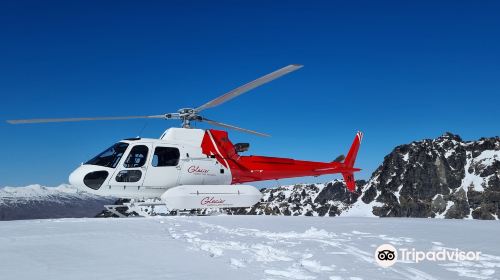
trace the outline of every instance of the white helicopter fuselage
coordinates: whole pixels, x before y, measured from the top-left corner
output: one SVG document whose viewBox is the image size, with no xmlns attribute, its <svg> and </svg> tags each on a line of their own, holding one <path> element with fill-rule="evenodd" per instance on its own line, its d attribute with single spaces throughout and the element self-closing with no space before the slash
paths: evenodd
<svg viewBox="0 0 500 280">
<path fill-rule="evenodd" d="M 232 179 L 230 170 L 218 162 L 215 158 L 202 153 L 201 144 L 205 131 L 200 129 L 169 128 L 159 139 L 127 139 L 119 142 L 123 151 L 113 159 L 113 162 L 106 162 L 105 166 L 99 165 L 99 162 L 89 162 L 83 164 L 72 173 L 69 178 L 70 183 L 84 189 L 89 192 L 105 196 L 114 196 L 122 198 L 143 199 L 158 198 L 169 189 L 178 186 L 230 185 Z M 100 172 L 105 179 L 101 184 L 93 185 L 100 178 L 88 178 L 88 174 Z"/>
</svg>

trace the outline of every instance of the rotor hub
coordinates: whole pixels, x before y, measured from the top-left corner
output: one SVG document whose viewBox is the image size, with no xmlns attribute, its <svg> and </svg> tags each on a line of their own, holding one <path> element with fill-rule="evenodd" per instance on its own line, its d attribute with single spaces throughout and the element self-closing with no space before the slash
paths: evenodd
<svg viewBox="0 0 500 280">
<path fill-rule="evenodd" d="M 193 121 L 202 121 L 203 117 L 199 116 L 195 108 L 183 108 L 178 110 L 179 117 L 182 121 L 182 127 L 186 128 L 190 128 L 190 122 Z"/>
</svg>

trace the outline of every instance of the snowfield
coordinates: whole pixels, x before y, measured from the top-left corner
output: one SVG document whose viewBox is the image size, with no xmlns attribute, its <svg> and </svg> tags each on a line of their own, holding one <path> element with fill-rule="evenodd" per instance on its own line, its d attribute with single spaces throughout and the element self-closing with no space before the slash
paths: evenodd
<svg viewBox="0 0 500 280">
<path fill-rule="evenodd" d="M 388 218 L 248 216 L 208 216 L 204 217 L 169 217 L 106 219 L 91 218 L 11 221 L 0 222 L 0 279 L 7 279 L 234 279 L 397 279 L 500 279 L 500 224 L 496 221 L 413 219 Z M 375 247 L 388 242 L 397 248 L 414 248 L 418 250 L 437 250 L 441 248 L 457 248 L 461 250 L 481 251 L 480 261 L 447 261 L 437 262 L 425 261 L 418 263 L 400 262 L 389 268 L 381 268 L 374 262 Z"/>
</svg>

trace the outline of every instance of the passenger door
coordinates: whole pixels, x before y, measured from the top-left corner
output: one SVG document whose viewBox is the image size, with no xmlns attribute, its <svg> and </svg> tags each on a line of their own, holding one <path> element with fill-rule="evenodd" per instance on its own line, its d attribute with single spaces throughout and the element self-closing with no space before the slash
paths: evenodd
<svg viewBox="0 0 500 280">
<path fill-rule="evenodd" d="M 148 163 L 148 172 L 143 185 L 145 189 L 154 192 L 159 193 L 158 197 L 167 189 L 178 185 L 178 181 L 180 169 L 180 149 L 177 147 L 166 145 L 158 144 L 154 146 L 152 158 Z"/>
<path fill-rule="evenodd" d="M 110 179 L 108 184 L 109 192 L 114 195 L 124 198 L 140 198 L 143 191 L 141 189 L 147 173 L 147 168 L 150 157 L 152 145 L 148 143 L 138 143 L 130 148 L 123 162 L 117 166 L 115 172 Z"/>
</svg>

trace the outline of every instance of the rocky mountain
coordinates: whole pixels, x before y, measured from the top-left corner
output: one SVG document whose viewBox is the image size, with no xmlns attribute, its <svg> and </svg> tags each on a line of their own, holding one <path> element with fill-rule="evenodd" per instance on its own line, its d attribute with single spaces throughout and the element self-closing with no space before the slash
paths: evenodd
<svg viewBox="0 0 500 280">
<path fill-rule="evenodd" d="M 75 188 L 69 185 L 61 185 L 57 187 L 45 187 L 38 185 L 31 185 L 24 187 L 6 187 L 0 188 L 0 220 L 38 219 L 51 218 L 66 218 L 93 217 L 102 211 L 104 205 L 109 204 L 113 204 L 116 199 L 102 197 L 79 191 Z"/>
<path fill-rule="evenodd" d="M 231 214 L 239 215 L 243 214 L 258 215 L 317 216 L 338 216 L 344 211 L 348 210 L 358 199 L 358 195 L 350 192 L 346 190 L 343 180 L 336 180 L 323 184 L 302 184 L 278 187 L 276 188 L 262 189 L 263 196 L 262 200 L 258 204 L 251 208 L 226 209 L 226 211 Z M 366 181 L 361 180 L 356 182 L 358 191 L 365 185 Z"/>
<path fill-rule="evenodd" d="M 373 174 L 367 184 L 363 186 L 361 195 L 351 208 L 371 208 L 374 215 L 381 217 L 434 217 L 455 218 L 498 219 L 500 212 L 499 204 L 500 200 L 500 137 L 482 138 L 477 141 L 464 141 L 457 135 L 447 133 L 435 139 L 427 139 L 396 147 L 391 153 L 384 158 L 384 162 Z"/>
<path fill-rule="evenodd" d="M 385 157 L 383 163 L 372 175 L 368 182 L 357 181 L 359 195 L 347 192 L 343 186 L 343 182 L 338 180 L 322 184 L 288 186 L 262 190 L 264 196 L 262 201 L 252 208 L 228 210 L 232 214 L 299 215 L 322 216 L 355 216 L 455 218 L 498 219 L 500 212 L 500 138 L 483 138 L 477 141 L 464 141 L 457 135 L 447 133 L 435 139 L 427 139 L 396 147 L 392 152 Z"/>
</svg>

